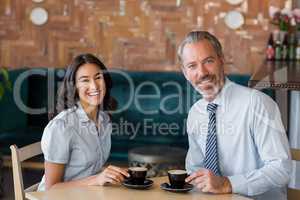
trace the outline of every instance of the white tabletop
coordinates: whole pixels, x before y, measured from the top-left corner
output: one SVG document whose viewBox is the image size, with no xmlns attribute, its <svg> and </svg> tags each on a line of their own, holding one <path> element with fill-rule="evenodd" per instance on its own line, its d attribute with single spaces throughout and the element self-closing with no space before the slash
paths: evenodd
<svg viewBox="0 0 300 200">
<path fill-rule="evenodd" d="M 32 192 L 26 193 L 26 198 L 33 200 L 86 200 L 93 199 L 103 200 L 107 199 L 112 200 L 130 200 L 134 199 L 153 200 L 218 200 L 250 200 L 250 199 L 239 195 L 233 194 L 220 195 L 208 194 L 203 193 L 196 189 L 186 193 L 176 193 L 165 191 L 159 188 L 161 183 L 167 182 L 167 177 L 159 177 L 157 178 L 153 178 L 154 183 L 152 187 L 145 190 L 141 190 L 129 189 L 121 185 L 101 186 L 87 186 L 67 188 L 61 189 L 55 188 L 48 191 L 42 192 Z"/>
</svg>

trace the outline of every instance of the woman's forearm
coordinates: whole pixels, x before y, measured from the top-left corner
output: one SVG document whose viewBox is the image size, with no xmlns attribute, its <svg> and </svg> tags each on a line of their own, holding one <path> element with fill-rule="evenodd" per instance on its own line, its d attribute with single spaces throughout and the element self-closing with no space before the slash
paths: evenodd
<svg viewBox="0 0 300 200">
<path fill-rule="evenodd" d="M 93 185 L 97 185 L 96 179 L 96 175 L 92 175 L 94 176 L 90 176 L 82 179 L 69 181 L 65 182 L 60 182 L 48 187 L 47 186 L 46 184 L 46 190 L 49 190 L 51 188 L 62 188 L 78 186 L 84 186 Z"/>
</svg>

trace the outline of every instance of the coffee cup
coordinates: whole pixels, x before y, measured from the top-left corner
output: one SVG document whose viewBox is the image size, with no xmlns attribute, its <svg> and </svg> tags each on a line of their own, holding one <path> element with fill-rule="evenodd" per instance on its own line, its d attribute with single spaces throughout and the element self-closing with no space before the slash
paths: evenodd
<svg viewBox="0 0 300 200">
<path fill-rule="evenodd" d="M 130 173 L 130 178 L 129 178 L 131 182 L 135 185 L 143 185 L 147 174 L 147 168 L 143 167 L 131 167 L 128 169 L 129 175 Z"/>
<path fill-rule="evenodd" d="M 177 189 L 181 189 L 184 188 L 185 182 L 185 180 L 187 176 L 187 172 L 184 170 L 176 169 L 178 170 L 169 170 L 168 173 L 169 180 L 171 188 Z"/>
</svg>

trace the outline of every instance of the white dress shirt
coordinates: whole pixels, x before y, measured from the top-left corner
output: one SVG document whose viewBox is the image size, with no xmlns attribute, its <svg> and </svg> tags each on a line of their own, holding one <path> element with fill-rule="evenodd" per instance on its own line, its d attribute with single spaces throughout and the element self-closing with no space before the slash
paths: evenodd
<svg viewBox="0 0 300 200">
<path fill-rule="evenodd" d="M 276 103 L 270 97 L 259 91 L 236 84 L 226 78 L 225 85 L 212 103 L 218 104 L 217 114 L 216 112 L 219 167 L 223 176 L 227 176 L 231 182 L 233 193 L 237 193 L 257 199 L 269 200 L 286 200 L 286 187 L 289 181 L 291 170 L 291 159 L 287 137 L 281 119 L 280 112 Z M 208 103 L 205 99 L 201 99 L 194 104 L 189 112 L 187 123 L 187 130 L 189 141 L 189 148 L 186 159 L 186 168 L 189 173 L 196 171 L 204 166 L 204 161 L 208 121 L 208 113 L 206 109 Z"/>
<path fill-rule="evenodd" d="M 98 173 L 107 160 L 109 156 L 111 145 L 111 135 L 112 129 L 110 119 L 107 113 L 100 111 L 98 117 L 99 128 L 97 128 L 95 123 L 88 118 L 80 103 L 73 108 L 63 111 L 50 121 L 46 127 L 42 136 L 41 145 L 45 160 L 52 163 L 65 164 L 65 168 L 63 181 L 70 181 L 84 178 Z M 39 191 L 45 190 L 45 176 L 43 176 L 38 189 Z"/>
</svg>

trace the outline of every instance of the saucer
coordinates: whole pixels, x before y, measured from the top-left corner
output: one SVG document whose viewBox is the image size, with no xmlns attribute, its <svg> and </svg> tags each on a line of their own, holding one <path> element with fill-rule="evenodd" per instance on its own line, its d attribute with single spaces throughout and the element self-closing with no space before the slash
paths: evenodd
<svg viewBox="0 0 300 200">
<path fill-rule="evenodd" d="M 145 180 L 143 185 L 140 185 L 132 184 L 130 180 L 125 180 L 122 182 L 122 186 L 123 185 L 128 188 L 135 189 L 146 189 L 152 186 L 153 185 L 153 181 L 149 179 L 147 179 Z"/>
<path fill-rule="evenodd" d="M 180 189 L 171 188 L 170 184 L 166 183 L 162 183 L 160 186 L 161 189 L 172 192 L 187 192 L 193 189 L 193 185 L 188 183 L 187 182 L 184 186 L 184 188 Z"/>
</svg>

